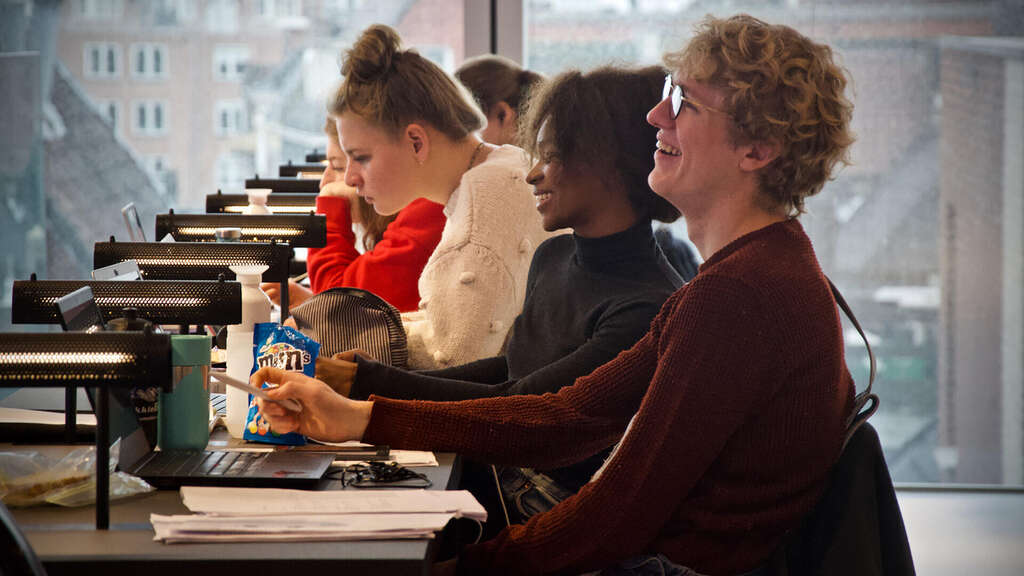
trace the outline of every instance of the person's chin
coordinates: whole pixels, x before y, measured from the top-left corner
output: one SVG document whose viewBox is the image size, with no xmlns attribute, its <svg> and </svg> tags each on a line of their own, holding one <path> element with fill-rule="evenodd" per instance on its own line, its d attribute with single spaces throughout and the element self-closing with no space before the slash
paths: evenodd
<svg viewBox="0 0 1024 576">
<path fill-rule="evenodd" d="M 546 214 L 542 214 L 542 228 L 548 232 L 553 232 L 568 227 L 565 223 L 551 215 Z"/>
<path fill-rule="evenodd" d="M 667 187 L 668 183 L 664 174 L 659 171 L 657 167 L 648 175 L 648 185 L 653 192 L 659 196 L 664 197 L 664 191 Z"/>
</svg>

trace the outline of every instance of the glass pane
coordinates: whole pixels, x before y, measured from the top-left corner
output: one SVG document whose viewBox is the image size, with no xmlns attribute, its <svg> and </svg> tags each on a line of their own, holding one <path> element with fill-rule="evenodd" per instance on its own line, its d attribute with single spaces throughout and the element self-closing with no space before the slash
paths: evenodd
<svg viewBox="0 0 1024 576">
<path fill-rule="evenodd" d="M 145 104 L 139 104 L 137 107 L 137 123 L 138 127 L 141 131 L 145 131 L 146 127 L 146 109 Z"/>
<path fill-rule="evenodd" d="M 145 50 L 141 48 L 136 51 L 136 57 L 137 71 L 139 75 L 145 74 Z"/>
<path fill-rule="evenodd" d="M 743 9 L 772 23 L 786 24 L 833 46 L 853 78 L 854 129 L 858 136 L 851 165 L 807 203 L 810 213 L 802 217 L 824 269 L 843 291 L 872 340 L 880 364 L 876 386 L 883 403 L 872 421 L 880 433 L 894 480 L 910 482 L 961 482 L 1021 485 L 1024 479 L 1024 413 L 1021 409 L 1024 372 L 1024 310 L 1019 285 L 1024 275 L 1024 176 L 1024 71 L 1019 6 L 987 1 L 889 3 L 819 0 L 743 4 Z M 728 15 L 738 10 L 729 0 L 694 3 L 687 1 L 582 2 L 573 0 L 530 0 L 526 38 L 529 68 L 552 75 L 568 67 L 588 68 L 609 63 L 659 63 L 663 52 L 679 49 L 705 14 Z M 857 333 L 848 331 L 846 357 L 859 388 L 867 382 L 867 358 Z"/>
<path fill-rule="evenodd" d="M 161 104 L 157 103 L 154 106 L 154 128 L 158 131 L 162 129 L 163 125 L 163 108 Z"/>
<path fill-rule="evenodd" d="M 153 71 L 155 75 L 160 75 L 162 72 L 162 53 L 160 49 L 154 48 L 153 53 Z"/>
</svg>

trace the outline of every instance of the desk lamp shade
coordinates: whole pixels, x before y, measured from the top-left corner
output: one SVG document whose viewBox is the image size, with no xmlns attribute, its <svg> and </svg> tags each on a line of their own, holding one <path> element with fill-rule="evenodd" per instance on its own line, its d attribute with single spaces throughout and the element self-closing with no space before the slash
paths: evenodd
<svg viewBox="0 0 1024 576">
<path fill-rule="evenodd" d="M 295 164 L 290 162 L 286 164 L 279 165 L 278 176 L 281 177 L 315 178 L 319 182 L 326 167 L 326 162 L 311 162 Z"/>
<path fill-rule="evenodd" d="M 218 325 L 236 324 L 241 322 L 241 285 L 237 282 L 209 280 L 156 280 L 134 281 L 99 280 L 30 280 L 14 282 L 12 294 L 12 324 L 54 324 L 60 321 L 55 303 L 57 299 L 84 286 L 90 287 L 104 320 L 108 321 L 121 316 L 124 308 L 136 308 L 139 316 L 156 324 L 201 325 L 205 324 Z"/>
<path fill-rule="evenodd" d="M 0 387 L 54 387 L 107 385 L 113 387 L 125 387 L 140 383 L 157 386 L 171 392 L 171 356 L 170 335 L 147 332 L 67 332 L 63 333 L 0 333 Z"/>
<path fill-rule="evenodd" d="M 278 241 L 285 242 L 294 247 L 322 247 L 326 245 L 326 216 L 307 213 L 302 215 L 290 214 L 273 214 L 253 215 L 231 214 L 177 214 L 172 213 L 156 215 L 156 238 L 163 238 L 169 234 L 178 242 L 215 242 L 217 228 L 239 228 L 241 232 L 240 242 L 265 242 Z"/>
<path fill-rule="evenodd" d="M 217 280 L 222 273 L 226 279 L 234 279 L 234 273 L 228 268 L 233 265 L 265 265 L 269 267 L 261 279 L 266 282 L 287 281 L 291 249 L 286 243 L 233 242 L 227 243 L 205 242 L 112 242 L 97 242 L 94 246 L 94 269 L 130 260 L 137 262 L 143 277 L 148 280 Z"/>
<path fill-rule="evenodd" d="M 258 189 L 266 189 L 274 193 L 319 193 L 319 180 L 310 178 L 289 177 L 267 178 L 262 178 L 258 177 L 245 180 L 245 190 Z"/>
<path fill-rule="evenodd" d="M 317 194 L 298 193 L 292 194 L 279 194 L 271 193 L 267 199 L 267 205 L 275 215 L 296 214 L 306 215 L 315 211 Z M 247 194 L 225 194 L 219 193 L 206 195 L 206 214 L 224 213 L 231 214 L 240 214 L 248 206 L 249 200 Z"/>
</svg>

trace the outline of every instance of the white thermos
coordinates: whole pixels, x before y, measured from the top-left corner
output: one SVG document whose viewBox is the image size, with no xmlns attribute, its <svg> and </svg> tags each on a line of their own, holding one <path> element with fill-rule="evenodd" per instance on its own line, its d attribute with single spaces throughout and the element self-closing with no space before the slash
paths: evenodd
<svg viewBox="0 0 1024 576">
<path fill-rule="evenodd" d="M 272 303 L 260 287 L 261 276 L 269 267 L 264 265 L 237 265 L 230 268 L 242 286 L 242 324 L 228 326 L 226 346 L 227 350 L 227 374 L 232 377 L 247 382 L 253 365 L 253 336 L 255 323 L 270 321 Z M 243 434 L 249 405 L 249 394 L 243 390 L 227 386 L 226 419 L 227 428 L 232 437 L 241 438 Z"/>
</svg>

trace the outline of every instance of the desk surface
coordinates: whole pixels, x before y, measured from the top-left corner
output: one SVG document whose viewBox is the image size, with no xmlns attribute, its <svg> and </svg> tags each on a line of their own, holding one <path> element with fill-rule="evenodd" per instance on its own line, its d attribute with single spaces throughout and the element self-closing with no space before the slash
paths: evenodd
<svg viewBox="0 0 1024 576">
<path fill-rule="evenodd" d="M 14 517 L 50 575 L 96 573 L 195 576 L 208 573 L 225 574 L 266 573 L 272 570 L 336 569 L 340 567 L 370 574 L 426 574 L 434 554 L 434 540 L 334 542 L 168 544 L 154 542 L 149 514 L 188 514 L 178 490 L 155 492 L 111 503 L 111 530 L 95 531 L 95 510 L 93 506 L 72 509 L 50 506 L 11 510 Z M 414 468 L 430 477 L 434 489 L 451 488 L 459 474 L 453 474 L 454 455 L 437 453 L 438 467 Z M 336 489 L 340 483 L 335 480 L 323 480 L 322 489 Z"/>
</svg>

